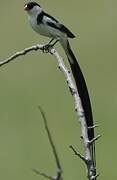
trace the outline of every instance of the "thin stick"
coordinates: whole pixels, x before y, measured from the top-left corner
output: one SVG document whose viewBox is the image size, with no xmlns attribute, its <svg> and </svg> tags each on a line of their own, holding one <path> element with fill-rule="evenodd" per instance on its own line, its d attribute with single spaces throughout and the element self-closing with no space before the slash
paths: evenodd
<svg viewBox="0 0 117 180">
<path fill-rule="evenodd" d="M 61 169 L 60 161 L 59 160 L 56 149 L 51 136 L 50 130 L 49 130 L 47 122 L 44 111 L 42 109 L 39 105 L 38 107 L 39 109 L 43 118 L 45 127 L 48 137 L 50 143 L 53 151 L 54 156 L 56 161 L 56 166 L 57 164 L 58 169 Z"/>
<path fill-rule="evenodd" d="M 77 156 L 86 163 L 86 158 L 77 151 L 75 149 L 72 145 L 68 146 L 70 147 L 76 156 Z"/>
<path fill-rule="evenodd" d="M 58 155 L 53 141 L 51 135 L 50 131 L 48 127 L 48 125 L 45 114 L 42 108 L 40 107 L 42 106 L 38 106 L 39 109 L 43 118 L 44 122 L 45 129 L 47 133 L 50 144 L 54 155 L 57 168 L 57 174 L 56 179 L 54 176 L 54 179 L 59 180 L 60 180 L 62 172 L 62 170 Z"/>
<path fill-rule="evenodd" d="M 32 169 L 32 171 L 39 175 L 51 180 L 53 180 L 53 177 L 50 176 L 45 173 L 39 172 L 38 170 L 34 169 Z"/>
<path fill-rule="evenodd" d="M 15 53 L 9 57 L 4 60 L 0 60 L 0 66 L 2 66 L 16 59 L 17 57 L 25 55 L 30 52 L 32 51 L 43 50 L 44 45 L 40 45 L 39 44 L 32 46 L 24 49 L 20 51 Z"/>
</svg>

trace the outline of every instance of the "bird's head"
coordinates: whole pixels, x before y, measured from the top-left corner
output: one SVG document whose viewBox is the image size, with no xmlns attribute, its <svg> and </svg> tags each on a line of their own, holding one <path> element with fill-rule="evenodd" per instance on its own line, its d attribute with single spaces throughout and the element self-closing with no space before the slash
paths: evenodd
<svg viewBox="0 0 117 180">
<path fill-rule="evenodd" d="M 42 9 L 40 5 L 35 2 L 28 2 L 30 3 L 26 3 L 24 6 L 24 10 L 27 11 L 28 14 L 31 15 L 36 15 L 38 12 L 38 14 L 42 12 Z"/>
</svg>

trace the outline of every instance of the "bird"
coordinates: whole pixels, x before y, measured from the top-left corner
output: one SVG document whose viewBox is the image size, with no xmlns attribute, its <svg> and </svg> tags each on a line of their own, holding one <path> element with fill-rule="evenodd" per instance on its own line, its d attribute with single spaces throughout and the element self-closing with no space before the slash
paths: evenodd
<svg viewBox="0 0 117 180">
<path fill-rule="evenodd" d="M 52 38 L 48 44 L 48 45 L 52 43 L 52 41 L 56 40 L 54 44 L 53 42 L 53 46 L 58 40 L 65 52 L 68 59 L 76 85 L 81 101 L 83 108 L 86 121 L 87 125 L 87 132 L 89 140 L 90 141 L 94 139 L 94 127 L 93 129 L 94 124 L 93 120 L 92 109 L 88 91 L 85 79 L 84 78 L 83 74 L 76 58 L 70 46 L 69 40 L 67 39 L 71 38 L 71 39 L 75 38 L 75 36 L 66 26 L 50 15 L 43 10 L 43 9 L 38 3 L 34 2 L 29 2 L 24 5 L 24 9 L 27 13 L 29 22 L 33 30 L 37 32 L 39 34 L 48 37 Z M 93 162 L 94 167 L 96 166 L 95 149 L 95 142 L 90 146 L 91 150 L 91 154 Z"/>
</svg>

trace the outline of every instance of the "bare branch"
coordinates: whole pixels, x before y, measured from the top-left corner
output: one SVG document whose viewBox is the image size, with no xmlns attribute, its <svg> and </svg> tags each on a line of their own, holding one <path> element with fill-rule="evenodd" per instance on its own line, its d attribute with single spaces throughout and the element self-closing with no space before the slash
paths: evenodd
<svg viewBox="0 0 117 180">
<path fill-rule="evenodd" d="M 39 105 L 38 107 L 39 109 L 43 118 L 44 122 L 45 129 L 47 133 L 50 144 L 55 158 L 57 169 L 57 176 L 56 177 L 52 177 L 54 178 L 52 179 L 59 180 L 61 179 L 62 171 L 61 165 L 59 159 L 56 149 L 51 136 L 50 130 L 49 130 L 46 118 L 45 114 L 43 110 Z M 48 177 L 50 177 L 49 175 Z"/>
<path fill-rule="evenodd" d="M 40 106 L 38 107 L 40 111 L 43 118 L 45 127 L 49 140 L 50 144 L 52 148 L 56 163 L 57 169 L 57 176 L 55 177 L 48 176 L 47 174 L 43 173 L 40 172 L 35 169 L 32 169 L 34 172 L 45 177 L 49 179 L 56 180 L 60 180 L 62 179 L 61 174 L 62 174 L 62 170 L 58 156 L 56 150 L 55 146 L 52 139 L 51 134 L 48 127 L 47 122 L 45 115 L 45 114 Z M 20 51 L 15 53 L 6 59 L 0 61 L 0 67 L 8 63 L 9 63 L 14 60 L 21 56 L 25 55 L 32 51 L 42 50 L 43 52 L 47 52 L 51 53 L 51 51 L 52 47 L 50 46 L 47 51 L 44 51 L 44 49 L 45 45 L 38 44 L 33 46 L 32 46 L 24 49 Z"/>
<path fill-rule="evenodd" d="M 89 142 L 91 145 L 93 143 L 101 137 L 101 135 L 99 135 L 97 136 L 90 141 Z"/>
<path fill-rule="evenodd" d="M 25 55 L 30 52 L 32 51 L 43 50 L 44 45 L 40 45 L 39 44 L 26 48 L 23 50 L 15 53 L 11 56 L 4 60 L 1 60 L 0 62 L 0 66 L 2 66 L 16 59 L 17 57 Z"/>
<path fill-rule="evenodd" d="M 73 80 L 70 72 L 66 67 L 62 58 L 56 50 L 52 47 L 50 47 L 48 52 L 52 54 L 55 58 L 57 61 L 59 69 L 62 71 L 65 76 L 68 86 L 72 95 L 74 99 L 75 105 L 75 110 L 78 116 L 79 116 L 79 120 L 81 125 L 82 137 L 84 143 L 85 151 L 85 158 L 87 161 L 88 177 L 89 180 L 95 179 L 96 177 L 95 172 L 95 168 L 93 162 L 93 160 L 91 154 L 91 149 L 89 145 L 86 143 L 92 143 L 100 137 L 98 136 L 91 141 L 89 141 L 87 131 L 88 127 L 87 126 L 85 117 L 84 112 L 82 105 L 81 99 L 80 98 L 76 87 Z M 61 175 L 62 171 L 58 156 L 53 142 L 51 136 L 50 132 L 48 128 L 46 119 L 42 109 L 39 107 L 41 113 L 43 117 L 45 125 L 45 128 L 47 132 L 48 136 L 53 152 L 58 170 L 59 173 L 57 175 L 58 179 L 56 177 L 56 180 L 58 180 L 62 179 Z M 18 52 L 6 59 L 1 61 L 0 63 L 0 67 L 1 66 L 14 60 L 18 57 L 26 54 L 32 51 L 43 50 L 44 46 L 45 45 L 35 45 Z M 83 158 L 82 154 L 77 156 L 82 157 L 81 159 L 84 161 Z M 91 127 L 89 128 L 93 128 L 95 127 Z"/>
<path fill-rule="evenodd" d="M 88 129 L 93 129 L 99 127 L 99 125 L 96 125 L 92 126 L 88 126 Z"/>
<path fill-rule="evenodd" d="M 71 148 L 75 155 L 79 157 L 81 159 L 86 163 L 86 158 L 77 151 L 76 151 L 72 145 L 68 146 Z"/>
<path fill-rule="evenodd" d="M 62 58 L 55 49 L 52 48 L 51 51 L 51 55 L 52 53 L 55 57 L 55 58 L 57 61 L 59 69 L 62 71 L 66 78 L 67 83 L 71 93 L 74 99 L 75 105 L 75 110 L 79 118 L 80 124 L 81 124 L 82 138 L 84 143 L 85 151 L 85 156 L 86 162 L 88 173 L 88 179 L 91 180 L 93 176 L 94 178 L 95 176 L 95 172 L 96 172 L 93 161 L 91 153 L 91 149 L 89 145 L 88 144 L 89 140 L 87 131 L 88 127 L 87 126 L 85 117 L 84 113 L 84 109 L 83 109 L 81 100 L 79 96 L 78 92 L 73 80 L 70 72 L 66 67 Z M 77 153 L 77 154 L 84 162 L 84 159 L 82 155 L 79 154 L 81 153 Z"/>
<path fill-rule="evenodd" d="M 39 175 L 51 180 L 54 180 L 53 177 L 49 176 L 45 173 L 39 172 L 38 170 L 34 169 L 32 169 L 32 171 Z"/>
</svg>

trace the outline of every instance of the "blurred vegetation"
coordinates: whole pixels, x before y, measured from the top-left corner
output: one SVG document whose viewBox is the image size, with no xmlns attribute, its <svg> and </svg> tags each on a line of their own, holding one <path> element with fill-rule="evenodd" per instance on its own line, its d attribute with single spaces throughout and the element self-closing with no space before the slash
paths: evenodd
<svg viewBox="0 0 117 180">
<path fill-rule="evenodd" d="M 58 151 L 63 168 L 64 174 L 64 179 L 70 180 L 75 179 L 85 180 L 86 176 L 84 164 L 71 153 L 68 146 L 72 144 L 82 152 L 82 148 L 80 138 L 80 130 L 79 123 L 73 109 L 73 100 L 69 92 L 64 78 L 56 66 L 54 58 L 38 51 L 27 55 L 0 68 L 0 179 L 19 180 L 31 180 L 44 179 L 32 173 L 31 168 L 36 168 L 54 175 L 55 169 L 55 163 L 44 127 L 42 118 L 37 107 L 38 105 L 42 106 L 46 114 L 51 132 Z M 92 103 L 94 118 L 95 123 L 101 126 L 95 130 L 97 134 L 102 134 L 102 138 L 97 143 L 96 149 L 97 151 L 97 169 L 101 174 L 98 179 L 109 180 L 117 177 L 116 165 L 117 159 L 116 153 L 117 147 L 116 135 L 117 123 L 116 119 L 117 115 L 116 109 L 117 105 L 117 85 L 116 81 L 117 71 L 116 53 L 117 43 L 117 25 L 116 21 L 117 13 L 116 9 L 117 5 L 117 1 L 105 0 L 92 0 L 86 1 L 82 0 L 76 1 L 66 1 L 58 0 L 44 1 L 40 0 L 40 4 L 45 8 L 47 12 L 59 19 L 76 34 L 76 39 L 72 40 L 71 44 L 80 64 L 88 85 L 89 90 Z M 48 39 L 40 36 L 33 32 L 28 24 L 27 17 L 23 9 L 24 1 L 13 0 L 12 1 L 1 0 L 0 13 L 0 59 L 7 57 L 15 52 L 31 45 L 48 41 Z"/>
</svg>

